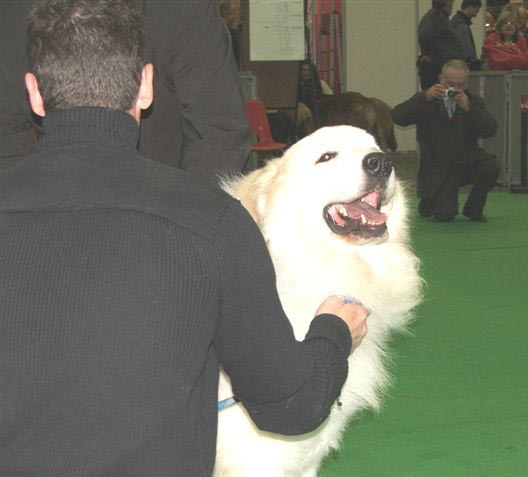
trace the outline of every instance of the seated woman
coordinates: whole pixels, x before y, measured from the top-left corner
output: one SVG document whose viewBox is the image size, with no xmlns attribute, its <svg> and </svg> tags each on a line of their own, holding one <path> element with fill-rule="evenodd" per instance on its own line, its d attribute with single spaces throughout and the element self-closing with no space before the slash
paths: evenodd
<svg viewBox="0 0 528 477">
<path fill-rule="evenodd" d="M 497 70 L 528 69 L 528 47 L 525 37 L 519 32 L 517 16 L 510 12 L 506 11 L 501 13 L 495 24 L 495 32 L 489 34 L 486 38 L 483 48 L 483 52 L 488 61 L 490 69 Z"/>
<path fill-rule="evenodd" d="M 319 108 L 322 96 L 333 95 L 333 91 L 324 80 L 320 79 L 316 66 L 308 60 L 303 60 L 300 65 L 297 95 L 297 100 L 296 123 L 299 134 L 302 137 L 312 133 L 317 127 L 315 119 L 316 114 L 314 109 Z"/>
</svg>

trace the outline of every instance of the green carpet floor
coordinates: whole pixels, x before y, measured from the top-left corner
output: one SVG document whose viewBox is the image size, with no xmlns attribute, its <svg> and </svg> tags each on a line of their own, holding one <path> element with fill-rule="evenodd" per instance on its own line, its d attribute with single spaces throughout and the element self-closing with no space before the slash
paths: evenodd
<svg viewBox="0 0 528 477">
<path fill-rule="evenodd" d="M 416 218 L 413 227 L 414 249 L 423 262 L 423 275 L 427 283 L 424 301 L 411 328 L 412 335 L 398 338 L 393 342 L 391 369 L 395 381 L 379 414 L 365 412 L 350 424 L 341 450 L 328 458 L 321 473 L 322 477 L 364 476 L 369 477 L 528 477 L 528 196 L 495 191 L 489 196 L 486 212 L 489 223 L 474 223 L 462 217 L 449 224 Z M 411 206 L 416 210 L 416 200 Z"/>
</svg>

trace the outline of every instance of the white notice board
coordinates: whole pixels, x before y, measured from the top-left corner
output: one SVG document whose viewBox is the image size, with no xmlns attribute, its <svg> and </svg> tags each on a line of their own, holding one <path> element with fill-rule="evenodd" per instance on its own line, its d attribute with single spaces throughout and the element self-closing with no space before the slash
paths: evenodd
<svg viewBox="0 0 528 477">
<path fill-rule="evenodd" d="M 303 60 L 305 56 L 304 41 L 304 0 L 250 0 L 249 10 L 250 34 L 250 61 L 276 61 Z"/>
</svg>

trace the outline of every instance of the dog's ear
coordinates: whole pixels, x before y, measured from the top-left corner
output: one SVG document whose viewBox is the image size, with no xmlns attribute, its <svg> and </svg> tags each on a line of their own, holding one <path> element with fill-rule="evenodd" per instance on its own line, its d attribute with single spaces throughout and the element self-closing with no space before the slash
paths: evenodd
<svg viewBox="0 0 528 477">
<path fill-rule="evenodd" d="M 239 199 L 244 207 L 249 213 L 257 224 L 260 226 L 261 218 L 264 212 L 266 199 L 266 190 L 263 186 L 266 177 L 265 168 L 252 173 L 240 182 L 236 190 L 236 195 Z"/>
<path fill-rule="evenodd" d="M 244 178 L 236 187 L 236 195 L 249 213 L 258 225 L 262 227 L 262 219 L 265 215 L 266 210 L 272 193 L 274 189 L 273 184 L 274 179 L 280 167 L 281 161 L 285 158 L 278 158 L 268 162 L 264 168 L 255 171 Z"/>
<path fill-rule="evenodd" d="M 246 194 L 241 200 L 241 202 L 244 207 L 249 213 L 257 224 L 260 225 L 260 221 L 259 220 L 261 215 L 258 210 L 258 198 L 256 194 Z"/>
<path fill-rule="evenodd" d="M 247 210 L 254 220 L 258 224 L 259 215 L 257 211 L 257 202 L 258 196 L 255 185 L 258 181 L 258 177 L 262 174 L 262 170 L 257 170 L 245 176 L 231 177 L 221 178 L 219 184 L 221 188 L 233 197 L 239 200 L 243 207 Z"/>
</svg>

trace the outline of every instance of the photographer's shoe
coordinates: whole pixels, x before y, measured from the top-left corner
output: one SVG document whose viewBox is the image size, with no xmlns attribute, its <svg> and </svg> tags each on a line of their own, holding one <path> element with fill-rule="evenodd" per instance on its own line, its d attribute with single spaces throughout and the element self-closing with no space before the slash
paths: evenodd
<svg viewBox="0 0 528 477">
<path fill-rule="evenodd" d="M 467 217 L 472 221 L 474 222 L 478 222 L 483 223 L 487 222 L 487 218 L 483 215 L 478 215 L 474 216 L 463 214 Z"/>
<path fill-rule="evenodd" d="M 469 210 L 464 209 L 463 211 L 463 215 L 471 220 L 471 221 L 476 222 L 484 223 L 487 222 L 487 218 L 481 213 L 473 213 Z"/>
</svg>

